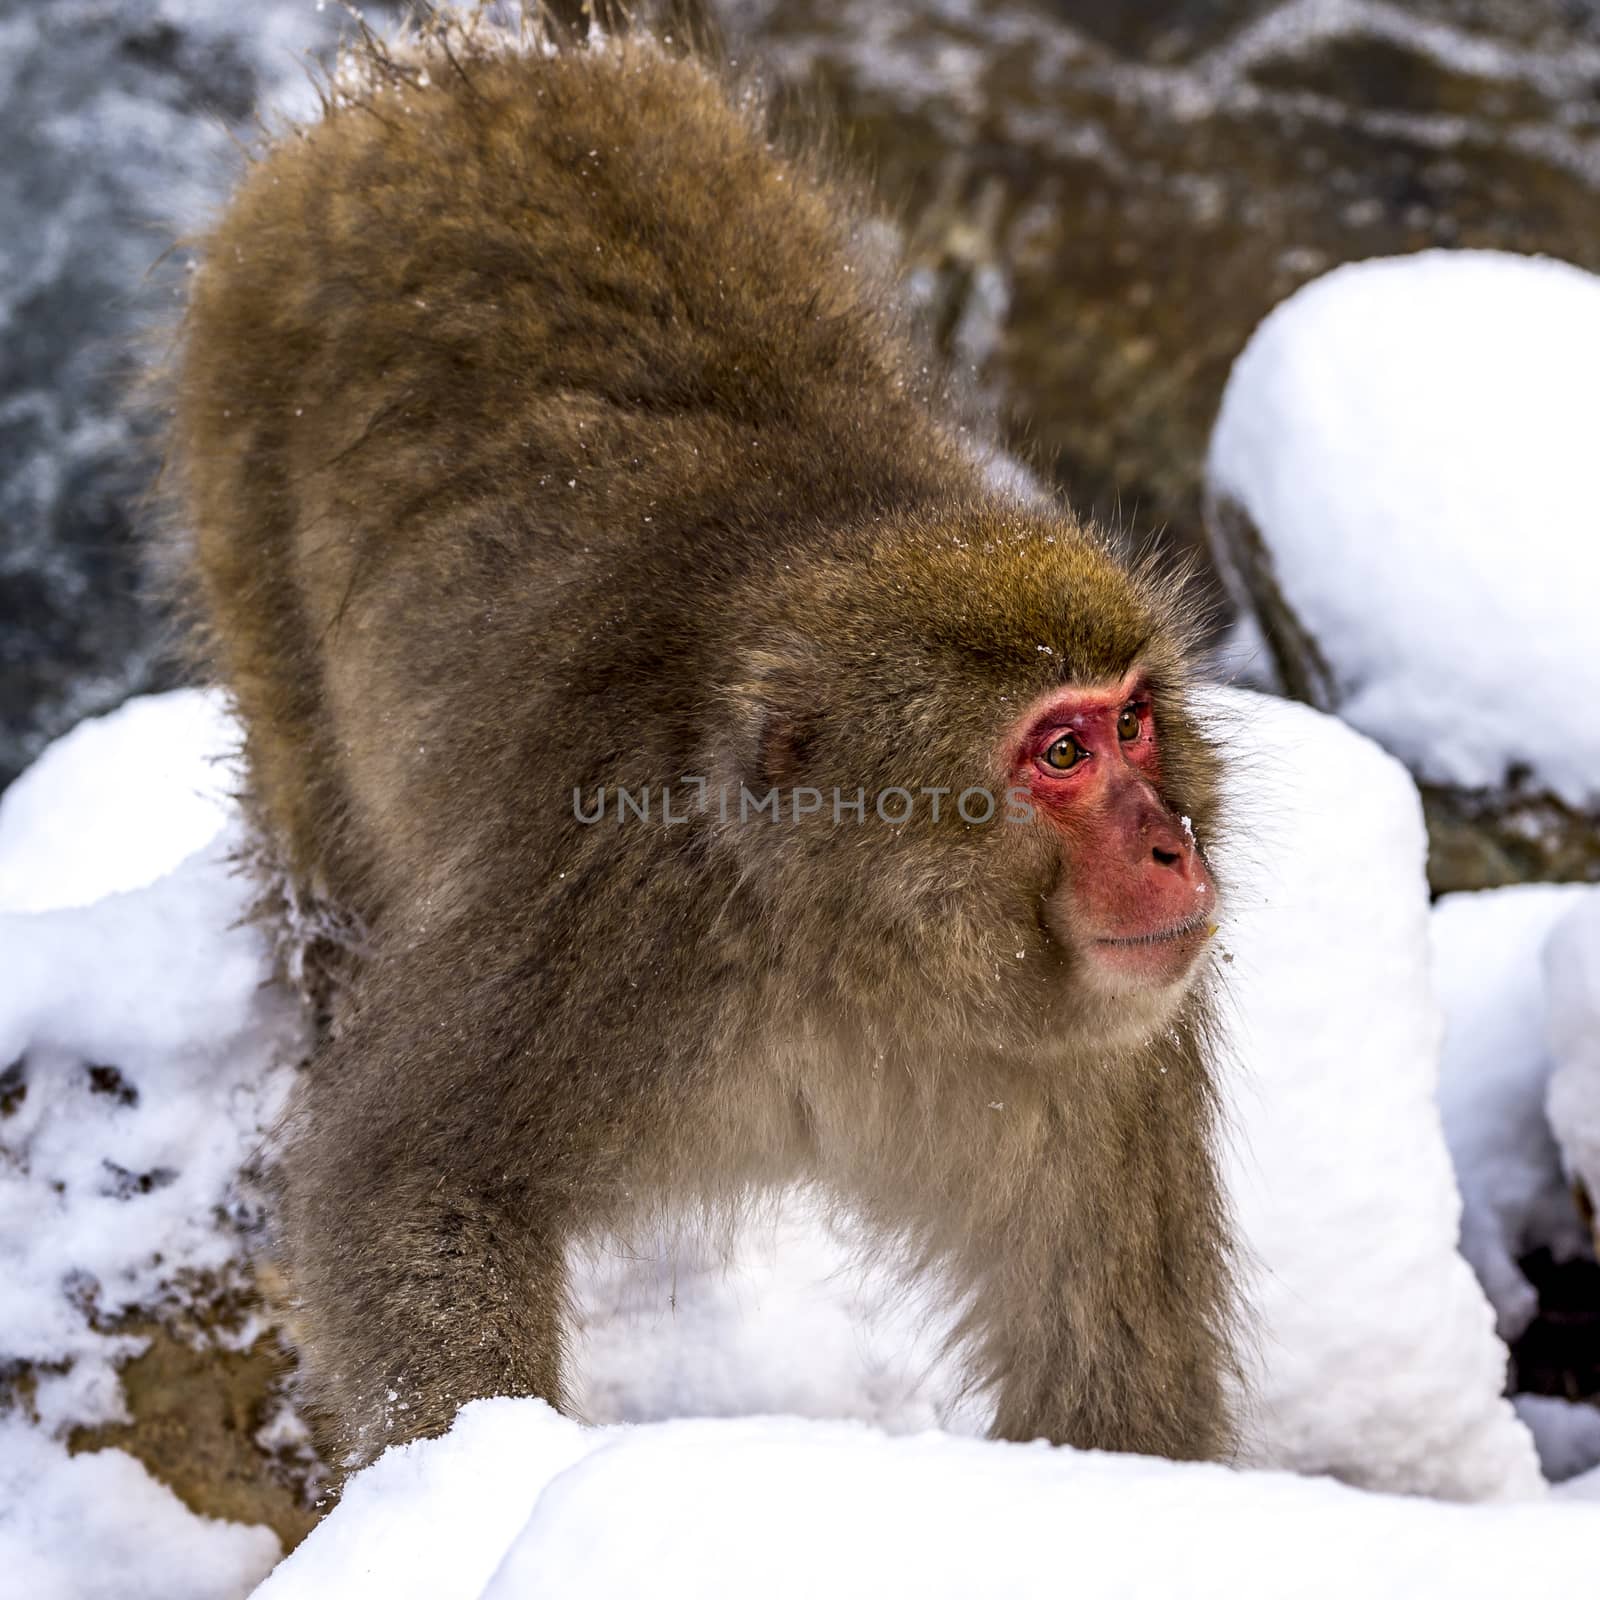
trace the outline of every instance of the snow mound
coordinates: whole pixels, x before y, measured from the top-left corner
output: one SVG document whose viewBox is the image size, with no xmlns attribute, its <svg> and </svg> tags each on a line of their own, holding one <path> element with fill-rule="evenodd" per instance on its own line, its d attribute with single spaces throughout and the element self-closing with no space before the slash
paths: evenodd
<svg viewBox="0 0 1600 1600">
<path fill-rule="evenodd" d="M 1545 949 L 1549 1045 L 1557 1064 L 1549 1085 L 1548 1110 L 1567 1173 L 1584 1184 L 1591 1198 L 1600 1202 L 1600 889 L 1581 890 L 1569 912 L 1551 933 Z"/>
<path fill-rule="evenodd" d="M 1600 278 L 1558 261 L 1479 251 L 1431 252 L 1340 267 L 1292 296 L 1264 320 L 1233 368 L 1211 444 L 1208 472 L 1213 493 L 1240 504 L 1262 536 L 1276 588 L 1325 659 L 1328 704 L 1430 781 L 1472 789 L 1498 789 L 1523 774 L 1570 804 L 1587 807 L 1600 792 L 1600 653 L 1593 648 L 1592 596 L 1600 587 L 1600 543 L 1574 528 L 1600 497 L 1600 457 L 1594 449 L 1594 373 L 1600 369 Z"/>
<path fill-rule="evenodd" d="M 962 1374 L 941 1348 L 954 1323 L 931 1283 L 917 1288 L 863 1263 L 863 1241 L 849 1223 L 799 1190 L 746 1222 L 731 1242 L 684 1233 L 651 1239 L 630 1238 L 626 1253 L 604 1249 L 572 1261 L 572 1281 L 579 1333 L 573 1395 L 577 1413 L 594 1422 L 635 1422 L 772 1413 L 822 1419 L 847 1417 L 900 1433 L 938 1427 L 969 1434 L 986 1432 L 991 1412 L 984 1400 L 963 1392 Z"/>
<path fill-rule="evenodd" d="M 1359 1493 L 1330 1482 L 1028 1445 L 1001 1445 L 935 1434 L 895 1440 L 859 1425 L 762 1418 L 585 1430 L 537 1401 L 500 1399 L 470 1404 L 445 1438 L 390 1451 L 353 1481 L 338 1508 L 258 1591 L 260 1600 L 320 1600 L 329 1595 L 377 1594 L 393 1600 L 533 1600 L 534 1596 L 795 1597 L 1115 1595 L 1127 1600 L 1261 1600 L 1446 1595 L 1455 1600 L 1502 1600 L 1506 1594 L 1582 1593 L 1592 1578 L 1597 1519 L 1591 1506 L 1546 1504 L 1469 1508 Z"/>
<path fill-rule="evenodd" d="M 109 894 L 141 888 L 160 878 L 220 832 L 230 819 L 239 774 L 234 758 L 240 734 L 219 693 L 192 689 L 133 699 L 106 716 L 87 719 L 51 745 L 0 797 L 0 912 L 28 912 L 89 905 Z"/>
<path fill-rule="evenodd" d="M 1587 1236 L 1565 1180 L 1544 1105 L 1553 1065 L 1545 1041 L 1546 995 L 1540 956 L 1550 930 L 1590 892 L 1580 886 L 1523 886 L 1442 897 L 1431 921 L 1435 981 L 1447 1020 L 1439 1095 L 1444 1128 L 1463 1196 L 1461 1247 L 1496 1308 L 1499 1330 L 1508 1341 L 1521 1335 L 1537 1311 L 1537 1296 L 1516 1263 L 1528 1251 L 1544 1245 L 1563 1261 L 1588 1250 Z"/>
<path fill-rule="evenodd" d="M 1541 1481 L 1532 1441 L 1501 1395 L 1507 1357 L 1482 1290 L 1456 1248 L 1460 1203 L 1435 1099 L 1442 1022 L 1431 991 L 1424 830 L 1416 788 L 1400 764 L 1343 724 L 1305 707 L 1241 691 L 1219 691 L 1212 702 L 1217 731 L 1240 755 L 1228 780 L 1235 841 L 1218 858 L 1233 913 L 1224 929 L 1230 1034 L 1239 1067 L 1225 1094 L 1235 1129 L 1231 1186 L 1243 1239 L 1254 1264 L 1252 1295 L 1261 1323 L 1255 1453 L 1267 1464 L 1328 1473 L 1374 1488 L 1466 1499 L 1539 1492 Z"/>
</svg>

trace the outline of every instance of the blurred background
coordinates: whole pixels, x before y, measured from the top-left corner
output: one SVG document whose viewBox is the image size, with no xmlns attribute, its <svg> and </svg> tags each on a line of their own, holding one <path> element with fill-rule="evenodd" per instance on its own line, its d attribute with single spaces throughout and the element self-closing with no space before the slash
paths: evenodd
<svg viewBox="0 0 1600 1600">
<path fill-rule="evenodd" d="M 1229 367 L 1262 315 L 1302 283 L 1343 261 L 1446 245 L 1548 253 L 1600 268 L 1600 0 L 748 0 L 709 3 L 733 54 L 752 52 L 782 84 L 835 117 L 902 230 L 915 293 L 940 346 L 1013 447 L 1089 514 L 1183 549 L 1204 550 L 1200 489 L 1205 447 Z M 306 58 L 325 58 L 349 16 L 320 0 L 0 0 L 0 788 L 65 728 L 172 679 L 134 549 L 155 459 L 123 399 L 139 341 L 176 309 L 183 263 L 164 253 L 222 194 L 266 108 L 310 109 Z M 397 8 L 367 7 L 373 25 L 387 25 Z"/>
</svg>

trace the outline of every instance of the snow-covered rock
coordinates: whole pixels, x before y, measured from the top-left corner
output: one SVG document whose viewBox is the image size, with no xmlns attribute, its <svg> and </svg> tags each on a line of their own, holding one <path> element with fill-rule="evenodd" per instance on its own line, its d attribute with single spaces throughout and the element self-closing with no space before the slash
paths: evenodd
<svg viewBox="0 0 1600 1600">
<path fill-rule="evenodd" d="M 53 1417 L 56 1385 L 69 1385 L 72 1413 L 61 1424 L 110 1420 L 121 1415 L 111 1363 L 129 1354 L 129 1340 L 99 1331 L 98 1323 L 127 1307 L 159 1304 L 183 1278 L 225 1275 L 238 1247 L 217 1224 L 242 1165 L 256 1150 L 281 1107 L 300 1018 L 283 992 L 263 987 L 267 953 L 260 930 L 239 924 L 248 895 L 219 841 L 149 888 L 106 898 L 90 908 L 0 916 L 0 1061 L 8 1062 L 0 1137 L 0 1275 L 7 1287 L 0 1319 L 0 1361 L 73 1365 L 67 1378 L 41 1377 L 37 1405 Z"/>
<path fill-rule="evenodd" d="M 244 1282 L 240 1235 L 232 1224 L 238 1174 L 275 1119 L 302 1036 L 299 1012 L 279 990 L 262 987 L 269 961 L 262 931 L 242 923 L 253 891 L 228 858 L 235 834 L 213 758 L 237 733 L 211 697 L 188 691 L 130 704 L 63 737 L 0 802 L 0 1188 L 0 1387 L 25 1374 L 23 1416 L 13 1414 L 0 1441 L 0 1570 L 21 1596 L 244 1594 L 279 1555 L 272 1532 L 199 1519 L 120 1450 L 67 1457 L 62 1443 L 76 1430 L 129 1420 L 118 1368 L 147 1344 L 122 1318 L 175 1319 L 225 1349 L 246 1349 L 258 1331 L 254 1319 L 211 1324 L 209 1307 Z"/>
<path fill-rule="evenodd" d="M 1233 367 L 1207 460 L 1210 520 L 1220 563 L 1235 593 L 1261 620 L 1283 682 L 1295 694 L 1340 715 L 1402 758 L 1421 781 L 1461 795 L 1495 799 L 1503 821 L 1461 801 L 1440 813 L 1458 830 L 1479 827 L 1501 877 L 1600 875 L 1600 851 L 1583 819 L 1600 813 L 1600 653 L 1594 649 L 1591 596 L 1600 586 L 1600 543 L 1584 531 L 1600 499 L 1592 377 L 1600 362 L 1600 278 L 1560 262 L 1484 251 L 1430 252 L 1345 266 L 1303 288 L 1267 316 Z"/>
<path fill-rule="evenodd" d="M 1600 890 L 1586 890 L 1548 938 L 1544 958 L 1549 1046 L 1557 1063 L 1548 1090 L 1548 1112 L 1568 1175 L 1583 1182 L 1592 1200 L 1600 1200 Z"/>
<path fill-rule="evenodd" d="M 1600 1511 L 1584 1503 L 1465 1508 L 1357 1492 L 1330 1482 L 1028 1445 L 993 1444 L 936 1434 L 894 1440 L 865 1427 L 770 1418 L 585 1430 L 536 1401 L 490 1400 L 467 1406 L 446 1438 L 391 1451 L 355 1479 L 337 1509 L 259 1590 L 260 1600 L 314 1600 L 356 1594 L 403 1600 L 530 1600 L 540 1597 L 800 1597 L 1117 1595 L 1122 1600 L 1349 1600 L 1449 1596 L 1451 1600 L 1505 1600 L 1506 1595 L 1586 1593 L 1592 1584 Z"/>
<path fill-rule="evenodd" d="M 1499 1330 L 1508 1341 L 1520 1337 L 1537 1310 L 1537 1295 L 1517 1265 L 1520 1257 L 1542 1245 L 1563 1261 L 1588 1249 L 1587 1235 L 1564 1177 L 1544 1105 L 1553 1065 L 1546 1041 L 1546 995 L 1540 955 L 1552 927 L 1592 892 L 1581 886 L 1528 886 L 1446 896 L 1436 904 L 1431 923 L 1434 980 L 1447 1018 L 1439 1092 L 1443 1124 L 1463 1197 L 1461 1247 L 1496 1308 Z"/>
</svg>

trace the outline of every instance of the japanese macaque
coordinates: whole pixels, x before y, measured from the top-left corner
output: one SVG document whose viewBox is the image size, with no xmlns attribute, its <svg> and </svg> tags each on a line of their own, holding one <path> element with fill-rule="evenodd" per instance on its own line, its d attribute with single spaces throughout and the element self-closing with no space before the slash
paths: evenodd
<svg viewBox="0 0 1600 1600">
<path fill-rule="evenodd" d="M 1219 758 L 1188 703 L 1185 599 L 1054 504 L 1026 504 L 994 488 L 928 379 L 859 195 L 812 150 L 774 134 L 758 96 L 701 58 L 640 34 L 511 40 L 472 19 L 435 18 L 399 45 L 364 44 L 318 121 L 268 148 L 202 246 L 175 372 L 174 451 L 207 650 L 244 719 L 252 812 L 294 883 L 363 931 L 334 1027 L 301 1081 L 284 1131 L 279 1219 L 308 1395 L 345 1460 L 446 1428 L 463 1402 L 506 1393 L 563 1402 L 568 1248 L 676 1209 L 722 1215 L 797 1179 L 817 1184 L 950 1289 L 974 1380 L 993 1390 L 996 1435 L 1196 1459 L 1230 1452 L 1235 1301 L 1227 1218 L 1212 1158 L 1218 1099 L 1207 1047 Z"/>
</svg>

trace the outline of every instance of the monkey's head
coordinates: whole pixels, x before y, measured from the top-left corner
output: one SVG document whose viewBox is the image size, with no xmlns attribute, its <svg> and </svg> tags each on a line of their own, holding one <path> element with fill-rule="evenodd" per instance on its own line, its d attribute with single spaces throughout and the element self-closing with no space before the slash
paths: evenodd
<svg viewBox="0 0 1600 1600">
<path fill-rule="evenodd" d="M 769 582 L 739 649 L 734 697 L 739 746 L 722 768 L 730 799 L 722 836 L 764 898 L 778 961 L 805 976 L 817 1001 L 869 1019 L 890 1006 L 896 1032 L 928 1030 L 1008 1052 L 1035 1030 L 1068 1055 L 1138 1041 L 1169 1025 L 1205 969 L 1219 895 L 1205 850 L 1214 833 L 1218 757 L 1187 705 L 1182 592 L 1122 566 L 1103 544 L 1058 512 L 990 506 L 882 521 L 862 547 Z"/>
</svg>

